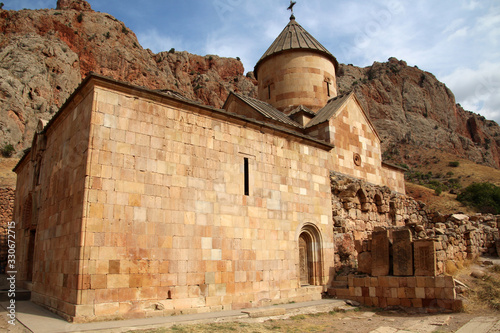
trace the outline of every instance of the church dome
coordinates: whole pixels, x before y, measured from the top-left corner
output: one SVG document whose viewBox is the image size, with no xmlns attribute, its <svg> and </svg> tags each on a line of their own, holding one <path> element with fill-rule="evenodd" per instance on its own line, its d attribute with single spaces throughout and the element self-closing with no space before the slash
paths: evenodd
<svg viewBox="0 0 500 333">
<path fill-rule="evenodd" d="M 274 55 L 291 50 L 307 50 L 323 54 L 333 62 L 336 70 L 338 70 L 339 66 L 335 57 L 319 42 L 298 23 L 296 21 L 293 15 L 287 25 L 255 65 L 254 70 L 255 75 L 257 76 L 258 68 L 265 59 Z"/>
<path fill-rule="evenodd" d="M 287 114 L 301 105 L 310 109 L 315 112 L 324 107 L 329 99 L 337 96 L 336 73 L 339 67 L 336 58 L 298 23 L 297 23 L 293 15 L 288 24 L 256 64 L 254 74 L 258 81 L 258 98 L 268 103 Z"/>
</svg>

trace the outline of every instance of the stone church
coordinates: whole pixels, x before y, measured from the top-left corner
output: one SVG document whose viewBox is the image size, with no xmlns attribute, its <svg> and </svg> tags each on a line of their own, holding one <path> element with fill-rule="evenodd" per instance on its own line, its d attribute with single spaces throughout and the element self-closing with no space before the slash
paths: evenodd
<svg viewBox="0 0 500 333">
<path fill-rule="evenodd" d="M 16 203 L 18 284 L 32 290 L 32 300 L 74 322 L 226 310 L 319 299 L 333 281 L 335 259 L 330 172 L 335 172 L 404 194 L 404 176 L 401 170 L 382 162 L 380 137 L 353 93 L 337 96 L 336 73 L 339 67 L 336 58 L 291 17 L 288 24 L 254 67 L 258 83 L 258 100 L 232 92 L 222 109 L 201 105 L 172 92 L 153 91 L 92 74 L 87 77 L 49 123 L 40 122 L 31 147 L 15 168 L 17 183 Z"/>
</svg>

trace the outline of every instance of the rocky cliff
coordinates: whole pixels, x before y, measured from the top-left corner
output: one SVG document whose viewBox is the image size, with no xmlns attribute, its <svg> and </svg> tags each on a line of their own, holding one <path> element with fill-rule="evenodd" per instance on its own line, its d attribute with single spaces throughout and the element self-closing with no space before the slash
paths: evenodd
<svg viewBox="0 0 500 333">
<path fill-rule="evenodd" d="M 211 55 L 203 57 L 173 50 L 156 54 L 140 46 L 135 34 L 122 23 L 109 15 L 93 11 L 87 2 L 79 0 L 59 0 L 56 9 L 9 11 L 0 9 L 0 114 L 0 146 L 6 143 L 13 144 L 18 154 L 30 144 L 38 118 L 50 119 L 90 71 L 151 89 L 168 89 L 178 91 L 187 97 L 220 108 L 231 90 L 254 96 L 256 89 L 254 79 L 245 77 L 243 65 L 239 60 Z"/>
<path fill-rule="evenodd" d="M 200 56 L 173 50 L 156 54 L 141 47 L 134 33 L 121 22 L 107 14 L 93 11 L 88 3 L 82 0 L 59 0 L 56 9 L 9 11 L 0 9 L 0 145 L 13 144 L 19 157 L 23 149 L 30 146 L 33 132 L 39 118 L 48 119 L 53 115 L 90 71 L 151 89 L 167 89 L 177 91 L 187 97 L 220 108 L 231 90 L 251 96 L 256 96 L 256 82 L 251 72 L 245 76 L 242 63 L 235 59 L 219 57 L 215 55 Z M 455 101 L 453 94 L 430 73 L 408 66 L 403 62 L 392 58 L 386 63 L 375 63 L 366 69 L 341 64 L 338 90 L 342 92 L 354 89 L 383 139 L 384 157 L 398 163 L 421 163 L 418 153 L 419 149 L 444 150 L 489 166 L 500 167 L 500 128 L 496 123 L 462 109 Z"/>
<path fill-rule="evenodd" d="M 481 116 L 465 110 L 456 103 L 453 93 L 431 73 L 423 71 L 415 67 L 410 67 L 403 61 L 391 57 L 387 63 L 375 63 L 371 66 L 362 69 L 351 65 L 340 65 L 339 92 L 354 90 L 364 109 L 368 111 L 371 119 L 383 140 L 384 158 L 394 162 L 417 166 L 422 162 L 418 152 L 425 150 L 445 151 L 481 164 L 500 168 L 500 128 L 496 122 L 488 120 Z"/>
</svg>

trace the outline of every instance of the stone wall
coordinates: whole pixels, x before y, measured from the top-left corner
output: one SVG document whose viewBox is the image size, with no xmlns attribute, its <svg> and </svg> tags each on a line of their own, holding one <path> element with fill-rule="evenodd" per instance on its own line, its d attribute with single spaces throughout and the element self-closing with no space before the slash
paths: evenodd
<svg viewBox="0 0 500 333">
<path fill-rule="evenodd" d="M 463 308 L 462 300 L 456 298 L 455 283 L 453 277 L 449 276 L 429 277 L 394 277 L 390 276 L 370 277 L 357 277 L 350 275 L 348 279 L 349 288 L 343 289 L 329 289 L 328 293 L 332 296 L 354 300 L 369 306 L 379 307 L 383 308 L 387 307 L 396 306 L 421 309 L 427 312 L 441 311 L 445 310 L 456 311 L 461 311 Z"/>
<path fill-rule="evenodd" d="M 429 214 L 429 222 L 426 227 L 425 231 L 428 236 L 436 239 L 437 263 L 439 272 L 446 272 L 447 268 L 450 271 L 456 269 L 456 262 L 462 262 L 467 259 L 472 260 L 477 259 L 480 255 L 491 256 L 497 256 L 496 244 L 499 238 L 499 232 L 498 225 L 500 222 L 500 215 L 482 215 L 480 214 L 469 216 L 463 214 L 443 215 L 436 213 L 434 214 Z"/>
<path fill-rule="evenodd" d="M 408 226 L 412 228 L 413 233 L 422 237 L 426 236 L 424 229 L 419 227 L 428 224 L 428 219 L 424 205 L 404 195 L 392 191 L 387 187 L 377 186 L 339 173 L 331 172 L 332 200 L 332 205 L 334 224 L 334 242 L 336 246 L 335 269 L 339 271 L 344 269 L 351 270 L 357 268 L 357 257 L 359 253 L 368 250 L 366 240 L 371 239 L 372 232 L 377 228 L 396 228 Z"/>
<path fill-rule="evenodd" d="M 26 288 L 32 288 L 32 300 L 58 313 L 74 314 L 73 305 L 82 301 L 79 291 L 84 283 L 79 272 L 84 263 L 81 259 L 81 245 L 82 215 L 84 211 L 84 191 L 88 178 L 85 171 L 88 163 L 87 156 L 91 111 L 93 104 L 93 90 L 81 89 L 50 122 L 50 126 L 44 130 L 40 129 L 35 135 L 30 152 L 24 156 L 16 168 L 17 178 L 14 218 L 16 225 L 16 255 L 17 283 Z"/>
<path fill-rule="evenodd" d="M 470 217 L 463 214 L 442 215 L 438 213 L 430 213 L 426 211 L 424 204 L 404 195 L 392 191 L 386 187 L 381 187 L 347 176 L 331 172 L 333 218 L 334 222 L 334 241 L 336 248 L 335 268 L 337 272 L 357 271 L 359 265 L 358 256 L 364 252 L 371 252 L 372 248 L 371 243 L 372 235 L 375 230 L 387 229 L 391 232 L 400 229 L 409 229 L 414 240 L 434 240 L 436 249 L 437 274 L 441 274 L 454 269 L 455 262 L 462 262 L 467 259 L 475 259 L 481 255 L 497 255 L 496 244 L 500 237 L 498 228 L 500 221 L 500 216 L 478 214 Z"/>
<path fill-rule="evenodd" d="M 16 215 L 25 236 L 18 246 L 20 260 L 27 263 L 20 267 L 19 278 L 30 280 L 29 269 L 33 270 L 32 300 L 71 320 L 82 321 L 181 314 L 253 307 L 271 304 L 319 299 L 330 282 L 333 270 L 333 233 L 329 171 L 330 147 L 260 123 L 247 121 L 226 112 L 168 98 L 162 94 L 128 86 L 99 77 L 91 77 L 75 94 L 75 102 L 71 102 L 45 131 L 46 149 L 33 148 L 17 168 L 19 191 L 16 195 Z M 84 153 L 69 166 L 64 163 L 65 151 Z M 23 218 L 23 208 L 28 206 L 31 193 L 34 219 Z M 34 172 L 38 154 L 42 163 L 38 178 Z M 28 265 L 30 253 L 34 253 L 34 265 Z M 36 242 L 29 242 L 34 232 L 36 226 Z M 35 244 L 32 252 L 25 244 Z M 39 184 L 28 192 L 32 182 Z"/>
<path fill-rule="evenodd" d="M 13 217 L 14 202 L 15 190 L 11 188 L 0 188 L 0 273 L 4 273 L 7 261 L 7 252 L 8 248 L 7 243 L 7 227 L 9 222 L 12 221 Z"/>
</svg>

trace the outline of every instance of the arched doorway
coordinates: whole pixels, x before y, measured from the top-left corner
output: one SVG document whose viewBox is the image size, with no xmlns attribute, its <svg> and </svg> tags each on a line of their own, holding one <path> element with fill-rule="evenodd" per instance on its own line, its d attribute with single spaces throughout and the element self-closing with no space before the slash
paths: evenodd
<svg viewBox="0 0 500 333">
<path fill-rule="evenodd" d="M 301 286 L 312 285 L 321 285 L 322 269 L 321 240 L 320 234 L 316 226 L 309 224 L 305 224 L 302 228 L 298 238 L 299 262 L 299 277 Z"/>
</svg>

